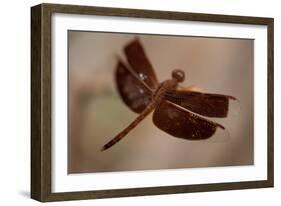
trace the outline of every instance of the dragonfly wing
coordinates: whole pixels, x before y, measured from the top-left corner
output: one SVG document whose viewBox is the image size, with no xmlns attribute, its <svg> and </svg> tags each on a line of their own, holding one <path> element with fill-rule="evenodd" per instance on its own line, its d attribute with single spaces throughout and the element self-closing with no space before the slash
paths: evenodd
<svg viewBox="0 0 281 206">
<path fill-rule="evenodd" d="M 196 115 L 168 101 L 163 101 L 158 107 L 155 111 L 153 115 L 153 122 L 158 128 L 175 137 L 191 140 L 200 140 L 210 138 L 216 131 L 218 127 L 224 130 L 224 127 L 216 123 L 203 118 Z"/>
<path fill-rule="evenodd" d="M 117 88 L 120 95 L 125 104 L 133 111 L 137 113 L 141 113 L 151 101 L 151 91 L 150 91 L 146 88 L 141 83 L 136 77 L 134 77 L 125 64 L 120 61 L 118 61 L 116 68 L 115 75 L 115 79 L 117 84 Z"/>
<path fill-rule="evenodd" d="M 146 55 L 144 49 L 141 44 L 138 38 L 136 38 L 136 39 L 129 43 L 124 49 L 125 54 L 128 62 L 131 66 L 134 71 L 138 74 L 140 79 L 144 81 L 147 85 L 153 89 L 156 89 L 158 85 L 158 82 L 153 68 L 152 65 Z"/>
<path fill-rule="evenodd" d="M 229 107 L 229 99 L 236 100 L 236 98 L 231 96 L 216 94 L 212 94 L 190 91 L 179 90 L 175 90 L 166 94 L 166 98 L 170 101 L 193 112 L 209 117 L 226 117 L 228 113 Z"/>
</svg>

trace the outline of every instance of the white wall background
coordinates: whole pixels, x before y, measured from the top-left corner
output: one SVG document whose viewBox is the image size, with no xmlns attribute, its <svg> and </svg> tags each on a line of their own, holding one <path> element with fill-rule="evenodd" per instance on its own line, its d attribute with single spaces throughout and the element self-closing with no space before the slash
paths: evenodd
<svg viewBox="0 0 281 206">
<path fill-rule="evenodd" d="M 0 90 L 1 98 L 0 105 L 1 151 L 0 160 L 1 164 L 0 175 L 0 199 L 1 205 L 40 205 L 36 201 L 29 199 L 30 171 L 30 53 L 30 7 L 42 2 L 37 0 L 23 1 L 10 0 L 12 1 L 2 1 L 1 4 L 0 62 L 1 75 L 0 76 Z M 266 16 L 275 18 L 275 121 L 275 188 L 265 189 L 243 190 L 172 195 L 120 198 L 101 200 L 94 200 L 48 203 L 47 205 L 118 205 L 195 205 L 224 205 L 233 206 L 250 204 L 253 205 L 280 205 L 281 195 L 281 168 L 280 164 L 281 156 L 281 143 L 280 138 L 281 134 L 280 123 L 280 112 L 281 96 L 279 90 L 281 86 L 280 71 L 281 61 L 281 49 L 280 45 L 281 31 L 281 15 L 279 1 L 273 0 L 254 1 L 250 0 L 187 0 L 183 1 L 179 0 L 123 0 L 118 1 L 110 0 L 106 1 L 98 0 L 62 0 L 58 1 L 44 1 L 47 3 L 60 3 L 103 6 L 135 8 L 192 12 L 213 13 L 237 15 Z"/>
</svg>

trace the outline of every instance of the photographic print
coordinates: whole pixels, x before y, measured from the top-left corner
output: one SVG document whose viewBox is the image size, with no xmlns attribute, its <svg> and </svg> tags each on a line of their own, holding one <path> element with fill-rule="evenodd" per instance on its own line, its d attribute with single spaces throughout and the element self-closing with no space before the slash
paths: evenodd
<svg viewBox="0 0 281 206">
<path fill-rule="evenodd" d="M 42 202 L 72 200 L 183 193 L 273 187 L 274 180 L 273 107 L 273 38 L 274 22 L 272 18 L 195 13 L 111 8 L 73 5 L 41 4 L 31 8 L 31 197 Z"/>
<path fill-rule="evenodd" d="M 250 165 L 254 164 L 253 113 L 253 95 L 254 39 L 246 39 L 156 35 L 94 32 L 69 30 L 68 35 L 68 99 L 69 103 L 68 132 L 68 173 L 83 173 L 146 170 L 175 169 L 205 167 Z"/>
</svg>

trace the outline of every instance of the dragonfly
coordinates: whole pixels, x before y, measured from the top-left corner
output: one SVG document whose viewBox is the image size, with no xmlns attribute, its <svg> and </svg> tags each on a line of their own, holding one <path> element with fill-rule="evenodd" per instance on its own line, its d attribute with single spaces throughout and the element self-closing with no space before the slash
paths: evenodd
<svg viewBox="0 0 281 206">
<path fill-rule="evenodd" d="M 124 47 L 124 52 L 127 62 L 124 61 L 119 58 L 115 70 L 115 80 L 118 92 L 123 101 L 131 110 L 139 115 L 122 131 L 102 147 L 101 151 L 107 150 L 117 143 L 122 139 L 144 119 L 148 115 L 153 112 L 152 121 L 156 127 L 174 137 L 190 140 L 200 140 L 207 139 L 213 136 L 217 129 L 225 130 L 225 127 L 220 124 L 210 120 L 204 117 L 212 117 L 222 118 L 227 117 L 229 106 L 229 100 L 237 100 L 233 96 L 218 94 L 204 93 L 187 89 L 182 89 L 179 84 L 185 80 L 185 72 L 179 69 L 174 69 L 171 74 L 171 78 L 160 83 L 157 79 L 155 72 L 151 63 L 147 56 L 139 38 L 137 37 Z"/>
</svg>

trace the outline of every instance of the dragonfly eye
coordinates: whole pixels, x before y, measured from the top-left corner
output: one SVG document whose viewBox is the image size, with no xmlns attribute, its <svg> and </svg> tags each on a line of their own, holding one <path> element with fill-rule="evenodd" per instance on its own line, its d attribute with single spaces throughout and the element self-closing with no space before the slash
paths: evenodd
<svg viewBox="0 0 281 206">
<path fill-rule="evenodd" d="M 185 73 L 181 70 L 173 70 L 172 74 L 172 78 L 175 79 L 179 82 L 183 82 L 185 78 Z"/>
</svg>

